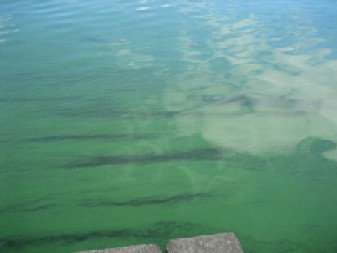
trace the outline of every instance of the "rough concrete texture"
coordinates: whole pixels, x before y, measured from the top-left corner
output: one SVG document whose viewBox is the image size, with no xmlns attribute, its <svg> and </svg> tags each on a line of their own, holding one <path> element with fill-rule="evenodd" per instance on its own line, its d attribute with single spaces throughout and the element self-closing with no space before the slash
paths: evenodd
<svg viewBox="0 0 337 253">
<path fill-rule="evenodd" d="M 111 249 L 95 250 L 83 251 L 77 253 L 162 253 L 161 248 L 160 250 L 159 246 L 153 244 L 150 244 L 146 245 L 141 245 L 126 247 L 117 248 Z"/>
<path fill-rule="evenodd" d="M 172 240 L 168 243 L 167 248 L 167 253 L 243 253 L 241 246 L 239 241 L 233 233 L 223 233 L 221 234 L 211 235 L 194 237 L 192 238 L 184 238 Z"/>
</svg>

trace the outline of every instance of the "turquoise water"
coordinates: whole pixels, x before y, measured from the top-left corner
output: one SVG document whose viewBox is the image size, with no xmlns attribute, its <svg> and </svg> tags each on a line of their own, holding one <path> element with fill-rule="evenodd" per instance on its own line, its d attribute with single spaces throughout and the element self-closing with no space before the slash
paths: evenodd
<svg viewBox="0 0 337 253">
<path fill-rule="evenodd" d="M 169 239 L 230 231 L 237 234 L 246 253 L 316 252 L 337 253 L 337 70 L 337 2 L 332 0 L 314 1 L 233 1 L 164 1 L 143 0 L 139 1 L 29 0 L 0 0 L 0 252 L 70 252 L 143 243 L 157 243 L 164 247 Z"/>
</svg>

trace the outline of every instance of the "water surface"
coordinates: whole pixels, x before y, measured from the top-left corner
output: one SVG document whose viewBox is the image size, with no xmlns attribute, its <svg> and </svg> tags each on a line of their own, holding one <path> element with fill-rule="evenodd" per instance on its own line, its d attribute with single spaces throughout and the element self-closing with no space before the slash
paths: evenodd
<svg viewBox="0 0 337 253">
<path fill-rule="evenodd" d="M 32 0 L 24 1 L 0 0 L 0 252 L 72 252 L 80 250 L 124 246 L 141 243 L 157 243 L 164 247 L 169 239 L 230 231 L 237 234 L 246 253 L 311 252 L 335 253 L 337 249 L 337 149 L 337 40 L 336 23 L 337 2 L 328 0 L 278 1 L 162 1 L 146 0 L 136 1 Z"/>
</svg>

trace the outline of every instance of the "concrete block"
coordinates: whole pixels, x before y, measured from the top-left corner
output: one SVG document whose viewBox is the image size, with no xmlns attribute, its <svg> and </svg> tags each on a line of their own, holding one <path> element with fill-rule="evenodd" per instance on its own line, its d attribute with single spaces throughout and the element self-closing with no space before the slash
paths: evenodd
<svg viewBox="0 0 337 253">
<path fill-rule="evenodd" d="M 167 253 L 243 253 L 240 243 L 236 236 L 232 233 L 223 233 L 221 234 L 209 235 L 205 236 L 201 236 L 190 238 L 182 238 L 169 241 L 167 248 Z"/>
<path fill-rule="evenodd" d="M 161 249 L 157 245 L 151 244 L 146 245 L 144 244 L 145 245 L 140 245 L 127 247 L 115 248 L 99 250 L 95 250 L 83 251 L 77 253 L 162 253 Z"/>
</svg>

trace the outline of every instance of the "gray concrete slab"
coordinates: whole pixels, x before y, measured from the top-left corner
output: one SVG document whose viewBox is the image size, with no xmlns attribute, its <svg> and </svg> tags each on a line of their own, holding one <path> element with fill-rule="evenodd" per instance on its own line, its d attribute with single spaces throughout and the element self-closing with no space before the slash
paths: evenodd
<svg viewBox="0 0 337 253">
<path fill-rule="evenodd" d="M 146 244 L 148 245 L 143 244 L 145 245 L 140 245 L 127 247 L 115 248 L 99 250 L 95 250 L 83 251 L 77 253 L 162 253 L 161 248 L 160 250 L 159 246 L 152 244 Z"/>
<path fill-rule="evenodd" d="M 205 236 L 201 236 L 190 238 L 182 238 L 169 241 L 167 248 L 167 253 L 243 253 L 240 243 L 236 236 L 232 233 L 223 233 L 221 234 L 209 235 Z"/>
</svg>

